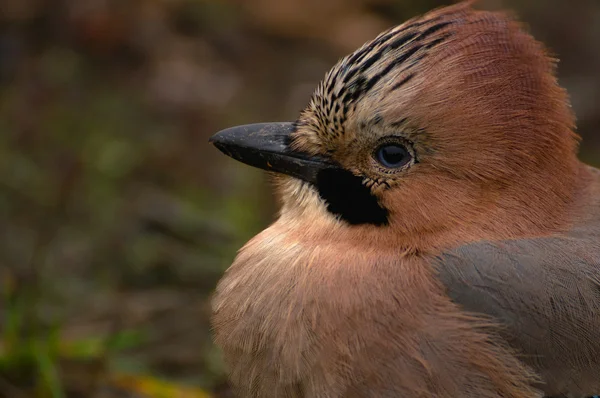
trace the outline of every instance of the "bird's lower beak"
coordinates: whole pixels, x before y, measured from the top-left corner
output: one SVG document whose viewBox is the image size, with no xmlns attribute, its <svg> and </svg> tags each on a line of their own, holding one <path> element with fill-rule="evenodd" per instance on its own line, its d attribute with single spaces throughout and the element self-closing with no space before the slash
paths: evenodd
<svg viewBox="0 0 600 398">
<path fill-rule="evenodd" d="M 211 137 L 209 141 L 225 154 L 243 163 L 269 171 L 286 174 L 306 181 L 315 184 L 320 171 L 333 168 L 339 168 L 333 162 L 321 157 L 308 155 L 291 149 L 289 145 L 291 141 L 290 135 L 295 129 L 294 124 L 289 122 L 278 122 L 274 123 L 266 123 L 252 124 L 233 127 L 220 131 Z"/>
</svg>

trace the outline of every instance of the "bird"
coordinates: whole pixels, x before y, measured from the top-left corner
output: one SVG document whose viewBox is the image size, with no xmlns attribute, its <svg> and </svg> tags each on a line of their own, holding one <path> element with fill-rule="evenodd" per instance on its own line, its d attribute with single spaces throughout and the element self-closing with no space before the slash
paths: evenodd
<svg viewBox="0 0 600 398">
<path fill-rule="evenodd" d="M 217 285 L 212 300 L 212 328 L 215 342 L 222 352 L 232 389 L 241 397 L 384 397 L 588 397 L 600 393 L 600 171 L 578 160 L 580 140 L 566 90 L 556 80 L 557 61 L 511 13 L 479 10 L 469 1 L 429 11 L 388 30 L 342 59 L 325 75 L 296 121 L 248 124 L 225 129 L 210 137 L 210 142 L 231 158 L 270 173 L 280 210 L 274 222 L 244 245 Z"/>
</svg>

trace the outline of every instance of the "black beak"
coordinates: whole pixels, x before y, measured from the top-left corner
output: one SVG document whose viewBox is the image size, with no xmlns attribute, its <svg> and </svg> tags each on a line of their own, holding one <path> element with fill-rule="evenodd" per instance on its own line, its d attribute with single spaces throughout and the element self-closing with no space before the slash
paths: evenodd
<svg viewBox="0 0 600 398">
<path fill-rule="evenodd" d="M 225 154 L 243 163 L 272 172 L 282 173 L 315 184 L 320 171 L 327 169 L 335 169 L 340 168 L 336 164 L 322 157 L 308 155 L 304 153 L 292 150 L 289 145 L 291 141 L 290 135 L 295 129 L 294 124 L 287 122 L 279 122 L 275 123 L 263 123 L 238 126 L 222 130 L 211 137 L 209 141 Z"/>
</svg>

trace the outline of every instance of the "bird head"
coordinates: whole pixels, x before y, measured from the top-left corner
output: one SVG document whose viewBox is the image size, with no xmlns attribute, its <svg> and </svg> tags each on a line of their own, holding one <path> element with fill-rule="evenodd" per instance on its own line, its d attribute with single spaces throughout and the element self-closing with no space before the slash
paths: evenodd
<svg viewBox="0 0 600 398">
<path fill-rule="evenodd" d="M 294 123 L 267 123 L 234 127 L 218 133 L 210 139 L 222 151 L 240 161 L 277 173 L 277 189 L 282 201 L 281 217 L 324 231 L 350 230 L 368 242 L 381 241 L 381 231 L 395 243 L 418 249 L 430 245 L 489 238 L 506 238 L 544 233 L 564 226 L 563 218 L 572 200 L 578 165 L 576 156 L 577 138 L 574 132 L 574 120 L 565 91 L 558 85 L 555 75 L 555 61 L 547 56 L 545 49 L 508 15 L 474 10 L 468 2 L 434 11 L 386 31 L 337 63 L 317 87 L 308 105 Z"/>
</svg>

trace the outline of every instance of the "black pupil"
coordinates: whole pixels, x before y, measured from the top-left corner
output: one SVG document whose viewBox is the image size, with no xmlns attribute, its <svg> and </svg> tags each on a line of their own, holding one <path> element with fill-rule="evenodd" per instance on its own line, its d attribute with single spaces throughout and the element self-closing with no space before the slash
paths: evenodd
<svg viewBox="0 0 600 398">
<path fill-rule="evenodd" d="M 404 146 L 397 144 L 388 144 L 380 147 L 377 151 L 377 159 L 380 163 L 386 167 L 393 168 L 397 168 L 402 166 L 407 163 L 410 158 L 408 152 Z"/>
</svg>

